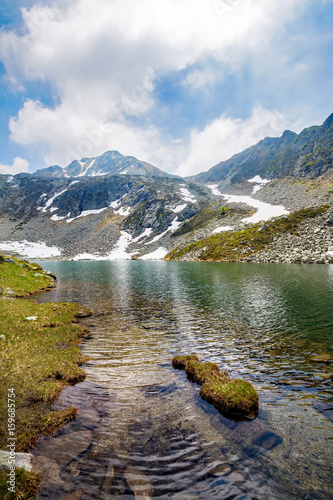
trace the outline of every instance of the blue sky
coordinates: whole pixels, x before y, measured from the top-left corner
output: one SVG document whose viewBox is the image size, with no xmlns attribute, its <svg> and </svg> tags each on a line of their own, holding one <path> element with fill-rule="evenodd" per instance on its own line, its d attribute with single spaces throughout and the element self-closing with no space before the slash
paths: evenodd
<svg viewBox="0 0 333 500">
<path fill-rule="evenodd" d="M 53 164 L 67 165 L 74 158 L 97 155 L 111 149 L 148 161 L 170 172 L 187 175 L 205 170 L 267 136 L 278 136 L 287 128 L 299 132 L 305 127 L 322 123 L 333 110 L 333 0 L 327 0 L 217 0 L 99 0 L 5 1 L 0 4 L 0 76 L 1 80 L 0 101 L 0 172 L 7 173 L 30 171 Z"/>
</svg>

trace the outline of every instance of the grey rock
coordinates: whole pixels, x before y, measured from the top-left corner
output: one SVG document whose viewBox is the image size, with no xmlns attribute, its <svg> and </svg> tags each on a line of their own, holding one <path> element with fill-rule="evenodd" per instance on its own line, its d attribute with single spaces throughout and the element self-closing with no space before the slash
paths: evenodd
<svg viewBox="0 0 333 500">
<path fill-rule="evenodd" d="M 28 471 L 31 471 L 33 467 L 32 463 L 33 455 L 29 453 L 15 453 L 15 466 L 18 467 L 23 468 Z M 8 469 L 11 464 L 9 464 L 9 460 L 11 460 L 11 453 L 7 451 L 4 451 L 0 450 L 0 470 L 4 470 Z"/>
<path fill-rule="evenodd" d="M 66 466 L 71 461 L 84 451 L 90 446 L 92 438 L 92 432 L 88 430 L 71 433 L 47 440 L 42 441 L 35 449 L 34 454 L 39 455 L 56 460 L 56 461 L 61 468 Z"/>
<path fill-rule="evenodd" d="M 62 485 L 64 482 L 60 476 L 60 468 L 57 462 L 50 458 L 43 456 L 38 456 L 34 455 L 32 462 L 33 471 L 36 472 L 41 473 L 43 477 L 42 487 L 46 484 L 51 483 L 58 486 Z"/>
</svg>

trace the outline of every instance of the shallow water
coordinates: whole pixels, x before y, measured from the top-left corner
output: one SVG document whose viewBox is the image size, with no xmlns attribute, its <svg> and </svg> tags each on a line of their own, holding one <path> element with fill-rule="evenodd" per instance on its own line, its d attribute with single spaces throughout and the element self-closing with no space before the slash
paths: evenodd
<svg viewBox="0 0 333 500">
<path fill-rule="evenodd" d="M 58 286 L 51 292 L 38 295 L 37 301 L 75 301 L 92 308 L 94 315 L 82 321 L 90 327 L 93 337 L 82 344 L 82 352 L 91 359 L 83 366 L 88 378 L 82 383 L 65 389 L 57 403 L 56 408 L 72 405 L 79 407 L 79 417 L 50 440 L 39 443 L 33 453 L 57 461 L 59 474 L 43 486 L 40 498 L 61 498 L 71 492 L 77 492 L 75 498 L 89 498 L 260 499 L 332 499 L 333 459 L 333 363 L 311 363 L 309 356 L 329 353 L 333 360 L 333 266 L 318 266 L 150 262 L 130 261 L 92 262 L 47 262 L 41 264 L 58 275 Z M 175 354 L 196 352 L 202 360 L 214 361 L 234 377 L 241 377 L 253 383 L 259 392 L 260 408 L 258 418 L 249 422 L 234 422 L 223 417 L 210 405 L 199 398 L 199 387 L 188 381 L 184 372 L 172 369 L 171 360 Z"/>
</svg>

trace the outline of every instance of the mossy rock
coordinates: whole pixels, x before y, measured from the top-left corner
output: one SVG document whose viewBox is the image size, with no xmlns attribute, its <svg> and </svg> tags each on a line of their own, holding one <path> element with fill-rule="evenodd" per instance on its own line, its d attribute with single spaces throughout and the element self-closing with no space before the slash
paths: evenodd
<svg viewBox="0 0 333 500">
<path fill-rule="evenodd" d="M 178 369 L 185 370 L 186 363 L 190 360 L 194 360 L 198 362 L 199 362 L 199 358 L 195 355 L 189 355 L 185 356 L 175 356 L 172 361 L 172 364 L 173 368 Z"/>
<path fill-rule="evenodd" d="M 224 414 L 236 416 L 244 416 L 253 417 L 257 415 L 258 411 L 258 396 L 253 386 L 248 382 L 240 379 L 236 379 L 225 384 L 216 379 L 203 384 L 200 390 L 200 396 L 215 407 L 218 411 Z"/>
<path fill-rule="evenodd" d="M 202 386 L 200 390 L 200 396 L 215 407 L 222 414 L 230 418 L 245 419 L 254 418 L 258 413 L 259 398 L 257 392 L 249 382 L 238 379 L 232 380 L 225 371 L 221 372 L 217 364 L 211 362 L 201 363 L 198 357 L 194 354 L 185 356 L 175 356 L 172 361 L 173 368 L 185 370 L 188 379 Z"/>
<path fill-rule="evenodd" d="M 215 376 L 219 376 L 219 367 L 214 363 L 209 362 L 205 363 L 201 363 L 199 361 L 192 359 L 187 361 L 185 369 L 189 380 L 201 385 L 211 380 Z"/>
</svg>

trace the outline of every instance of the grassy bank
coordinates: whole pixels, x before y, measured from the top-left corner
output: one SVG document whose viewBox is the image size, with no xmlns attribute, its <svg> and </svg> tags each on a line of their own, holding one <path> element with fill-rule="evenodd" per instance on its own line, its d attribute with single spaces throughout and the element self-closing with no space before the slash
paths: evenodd
<svg viewBox="0 0 333 500">
<path fill-rule="evenodd" d="M 79 347 L 80 339 L 86 335 L 86 328 L 78 325 L 75 318 L 83 308 L 77 304 L 65 303 L 52 303 L 38 304 L 34 301 L 15 297 L 28 295 L 36 291 L 48 289 L 53 285 L 53 281 L 39 266 L 12 258 L 5 260 L 0 257 L 0 286 L 3 294 L 0 301 L 0 449 L 6 450 L 7 442 L 7 397 L 9 388 L 15 389 L 16 411 L 15 424 L 16 452 L 28 452 L 40 436 L 49 436 L 64 424 L 75 417 L 77 410 L 72 407 L 62 411 L 53 411 L 52 404 L 64 386 L 84 380 L 85 374 L 80 365 L 84 362 Z M 31 488 L 31 483 L 36 484 L 36 478 L 18 471 L 23 490 Z M 3 481 L 3 473 L 0 473 L 0 498 L 2 493 Z M 19 496 L 16 498 L 33 498 L 33 496 Z"/>
<path fill-rule="evenodd" d="M 195 252 L 199 254 L 197 260 L 204 261 L 221 261 L 230 262 L 248 257 L 265 248 L 265 246 L 273 242 L 274 237 L 279 234 L 286 233 L 292 233 L 296 234 L 301 223 L 307 219 L 315 217 L 327 211 L 329 207 L 327 204 L 320 207 L 304 209 L 294 212 L 289 215 L 267 222 L 264 226 L 259 223 L 251 225 L 250 227 L 239 231 L 229 231 L 215 235 L 209 237 L 192 243 L 180 249 L 178 248 L 169 253 L 164 260 L 180 260 L 188 253 Z"/>
</svg>

